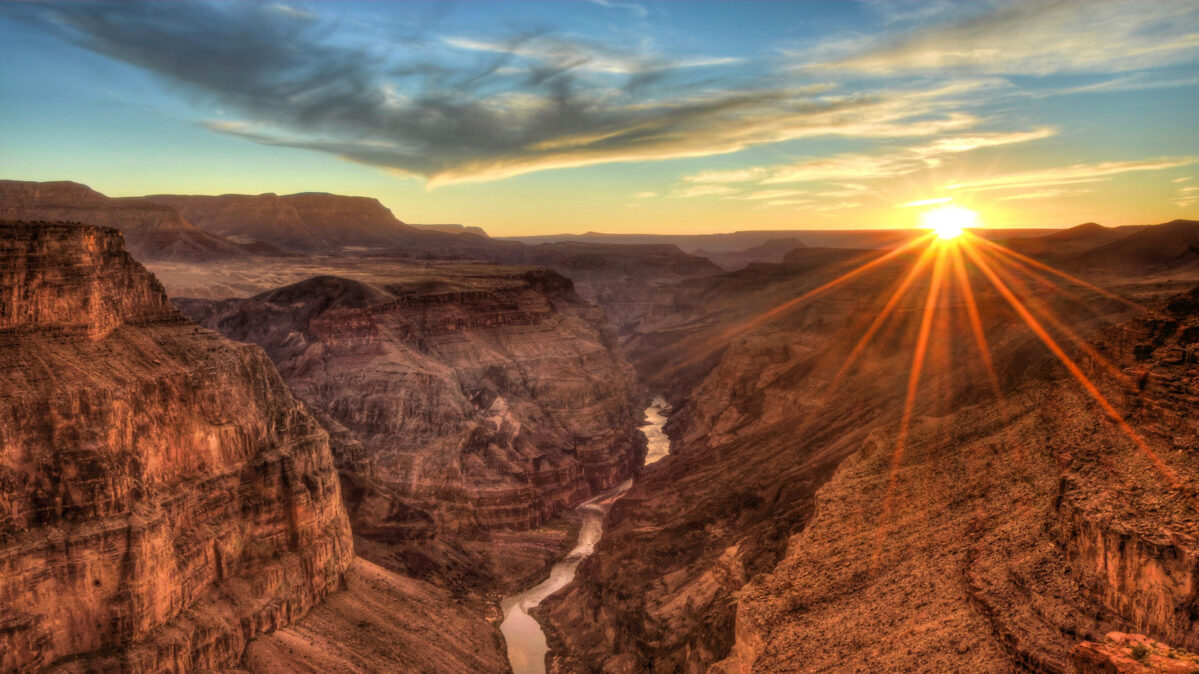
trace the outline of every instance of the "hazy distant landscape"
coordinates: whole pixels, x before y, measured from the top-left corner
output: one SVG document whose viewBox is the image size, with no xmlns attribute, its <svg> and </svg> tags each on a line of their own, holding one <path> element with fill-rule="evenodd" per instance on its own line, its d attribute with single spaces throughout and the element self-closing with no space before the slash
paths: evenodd
<svg viewBox="0 0 1199 674">
<path fill-rule="evenodd" d="M 0 307 L 0 672 L 109 672 L 981 672 L 1140 673 L 1199 671 L 1199 127 L 1196 123 L 1199 4 L 1192 2 L 410 2 L 50 2 L 0 4 Z"/>
</svg>

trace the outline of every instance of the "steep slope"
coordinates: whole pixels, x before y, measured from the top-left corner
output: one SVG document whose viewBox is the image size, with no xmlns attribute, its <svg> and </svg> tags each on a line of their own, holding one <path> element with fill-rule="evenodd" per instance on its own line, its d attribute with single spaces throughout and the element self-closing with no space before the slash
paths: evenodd
<svg viewBox="0 0 1199 674">
<path fill-rule="evenodd" d="M 152 672 L 218 669 L 237 664 L 248 639 L 298 619 L 340 584 L 353 555 L 349 526 L 325 432 L 289 392 L 261 348 L 234 343 L 190 323 L 169 304 L 160 284 L 124 251 L 117 231 L 82 225 L 6 223 L 0 225 L 0 484 L 0 669 Z"/>
<path fill-rule="evenodd" d="M 655 324 L 670 340 L 644 333 L 634 355 L 640 361 L 669 341 L 674 352 L 657 356 L 657 367 L 676 372 L 710 350 L 697 387 L 673 395 L 681 405 L 666 428 L 675 442 L 673 454 L 650 467 L 610 515 L 610 528 L 596 553 L 581 565 L 575 586 L 542 605 L 558 671 L 1005 671 L 1070 671 L 1070 650 L 1111 630 L 1142 632 L 1174 646 L 1194 649 L 1196 548 L 1197 409 L 1194 299 L 1170 302 L 1172 316 L 1137 318 L 1121 303 L 1088 292 L 1077 303 L 1055 289 L 1023 281 L 1012 286 L 1037 315 L 1050 314 L 1094 341 L 1113 367 L 1077 348 L 1079 365 L 1140 434 L 1165 471 L 1115 425 L 999 297 L 974 276 L 977 301 L 1002 395 L 996 398 L 974 344 L 960 291 L 940 295 L 909 433 L 900 445 L 899 422 L 928 286 L 917 281 L 853 368 L 840 372 L 846 358 L 912 262 L 901 257 L 756 325 L 752 321 L 845 271 L 839 264 L 750 269 L 718 283 L 727 296 L 698 310 L 680 300 L 680 317 Z"/>
<path fill-rule="evenodd" d="M 127 248 L 139 261 L 162 260 L 202 261 L 244 257 L 248 252 L 221 238 L 200 230 L 185 220 L 172 208 L 141 198 L 109 198 L 81 184 L 70 182 L 31 182 L 0 180 L 0 219 L 35 221 L 65 221 L 119 229 L 125 238 Z"/>
<path fill-rule="evenodd" d="M 465 590 L 493 587 L 513 573 L 505 565 L 499 530 L 538 527 L 559 511 L 635 473 L 645 448 L 636 428 L 640 398 L 631 369 L 614 352 L 600 312 L 574 294 L 569 281 L 550 270 L 449 263 L 420 265 L 393 264 L 370 278 L 316 277 L 247 299 L 218 302 L 180 300 L 178 304 L 196 320 L 235 339 L 262 344 L 294 391 L 314 409 L 334 432 L 352 518 L 365 556 L 400 571 Z"/>
<path fill-rule="evenodd" d="M 407 672 L 459 674 L 466 672 L 504 672 L 508 666 L 498 632 L 476 611 L 448 591 L 414 579 L 401 576 L 358 557 L 346 572 L 345 590 L 331 595 L 299 622 L 253 640 L 247 648 L 242 668 L 266 674 L 281 672 Z"/>
</svg>

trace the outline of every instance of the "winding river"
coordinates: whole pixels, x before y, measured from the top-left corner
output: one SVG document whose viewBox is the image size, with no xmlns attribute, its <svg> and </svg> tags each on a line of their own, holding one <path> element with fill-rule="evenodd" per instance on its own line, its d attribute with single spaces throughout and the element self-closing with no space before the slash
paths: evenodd
<svg viewBox="0 0 1199 674">
<path fill-rule="evenodd" d="M 548 652 L 546 637 L 539 624 L 528 612 L 547 598 L 568 585 L 574 578 L 577 567 L 583 559 L 591 555 L 602 535 L 604 517 L 613 503 L 624 495 L 632 485 L 632 479 L 578 506 L 583 519 L 576 545 L 564 558 L 553 566 L 547 579 L 531 588 L 502 600 L 501 607 L 504 616 L 500 629 L 506 642 L 510 663 L 515 674 L 545 674 L 545 659 Z M 645 412 L 645 422 L 641 430 L 647 440 L 648 449 L 645 464 L 650 464 L 667 455 L 670 449 L 669 440 L 662 430 L 666 418 L 664 413 L 668 405 L 662 397 L 655 397 Z"/>
</svg>

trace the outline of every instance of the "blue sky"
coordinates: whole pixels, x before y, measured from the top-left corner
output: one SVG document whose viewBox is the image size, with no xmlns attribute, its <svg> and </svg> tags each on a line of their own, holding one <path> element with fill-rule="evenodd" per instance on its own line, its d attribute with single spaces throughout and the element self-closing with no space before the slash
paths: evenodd
<svg viewBox="0 0 1199 674">
<path fill-rule="evenodd" d="M 909 203 L 940 198 L 977 210 L 991 226 L 1065 226 L 1089 220 L 1110 224 L 1152 222 L 1199 214 L 1199 2 L 1058 2 L 578 2 L 236 2 L 8 3 L 0 6 L 0 100 L 0 175 L 12 179 L 80 181 L 109 194 L 327 191 L 378 197 L 404 221 L 473 223 L 498 234 L 598 231 L 712 232 L 742 229 L 910 226 L 920 215 Z"/>
</svg>

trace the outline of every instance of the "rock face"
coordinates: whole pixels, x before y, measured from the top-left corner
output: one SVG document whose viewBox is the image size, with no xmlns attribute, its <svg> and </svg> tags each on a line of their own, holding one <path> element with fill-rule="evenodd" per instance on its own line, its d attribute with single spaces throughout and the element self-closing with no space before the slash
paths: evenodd
<svg viewBox="0 0 1199 674">
<path fill-rule="evenodd" d="M 248 639 L 298 619 L 338 585 L 353 555 L 350 533 L 325 432 L 287 389 L 259 347 L 237 344 L 192 324 L 171 307 L 157 282 L 123 250 L 120 234 L 112 230 L 82 225 L 7 223 L 0 226 L 0 548 L 0 669 L 7 671 L 51 667 L 65 671 L 113 670 L 153 672 L 224 668 L 238 663 Z"/>
<path fill-rule="evenodd" d="M 559 511 L 634 475 L 644 455 L 644 443 L 636 428 L 640 398 L 630 367 L 615 355 L 599 311 L 575 295 L 568 280 L 549 270 L 466 264 L 433 264 L 391 267 L 389 273 L 365 280 L 320 276 L 243 300 L 177 302 L 192 318 L 235 339 L 262 344 L 294 391 L 333 429 L 355 532 L 368 541 L 363 553 L 405 573 L 470 587 L 486 580 L 488 561 L 471 560 L 458 543 L 473 540 L 484 546 L 492 531 L 536 527 Z"/>
<path fill-rule="evenodd" d="M 719 344 L 698 384 L 673 396 L 680 403 L 667 428 L 675 443 L 672 455 L 650 467 L 610 515 L 610 527 L 597 552 L 580 566 L 576 585 L 542 605 L 558 671 L 897 671 L 1074 671 L 1072 652 L 1080 641 L 1100 642 L 1112 630 L 1142 633 L 1178 649 L 1194 650 L 1199 629 L 1194 578 L 1199 577 L 1199 521 L 1195 507 L 1199 411 L 1198 292 L 1154 302 L 1148 315 L 1136 316 L 1125 305 L 1091 293 L 1078 302 L 1056 288 L 1018 276 L 1011 286 L 1036 315 L 1055 317 L 1093 345 L 1087 350 L 1054 328 L 1057 338 L 1143 441 L 1133 441 L 1022 324 L 999 295 L 976 282 L 976 298 L 1001 386 L 997 397 L 974 348 L 958 291 L 940 296 L 931 329 L 928 356 L 906 441 L 899 443 L 899 417 L 928 284 L 916 284 L 854 368 L 837 376 L 853 344 L 877 315 L 911 261 L 896 261 L 741 333 L 733 329 L 844 272 L 837 264 L 751 268 L 719 282 L 726 296 L 705 310 L 639 327 L 634 358 L 644 360 L 658 329 L 672 337 L 674 354 L 658 357 L 665 372 Z M 675 304 L 684 312 L 693 287 Z"/>
<path fill-rule="evenodd" d="M 258 195 L 187 196 L 183 195 L 154 195 L 147 199 L 178 210 L 184 217 L 206 231 L 232 240 L 245 242 L 260 241 L 288 250 L 300 252 L 330 252 L 344 246 L 376 246 L 393 244 L 412 229 L 397 219 L 375 199 L 326 194 L 306 193 L 281 196 L 271 193 Z"/>
<path fill-rule="evenodd" d="M 547 266 L 570 278 L 581 296 L 602 307 L 613 325 L 621 335 L 626 334 L 648 317 L 661 312 L 659 288 L 688 278 L 710 276 L 720 273 L 720 268 L 708 259 L 685 253 L 673 245 L 617 245 L 565 242 L 544 244 L 526 248 L 520 260 L 525 263 Z"/>
<path fill-rule="evenodd" d="M 331 595 L 299 622 L 254 640 L 247 648 L 242 667 L 251 671 L 267 673 L 305 671 L 345 672 L 350 671 L 373 672 L 389 671 L 458 674 L 465 672 L 504 672 L 509 667 L 498 633 L 482 616 L 471 611 L 446 590 L 396 574 L 363 559 L 356 559 L 346 574 L 346 590 Z"/>
<path fill-rule="evenodd" d="M 447 232 L 409 226 L 398 219 L 376 199 L 320 193 L 305 193 L 280 196 L 270 193 L 258 195 L 234 195 L 206 196 L 184 195 L 154 195 L 146 199 L 176 209 L 186 218 L 204 231 L 242 243 L 259 242 L 285 251 L 308 254 L 359 254 L 382 251 L 400 252 L 415 257 L 480 257 L 487 259 L 521 249 L 518 244 L 494 241 L 471 232 Z"/>
<path fill-rule="evenodd" d="M 29 182 L 5 180 L 0 182 L 0 219 L 35 221 L 65 221 L 119 229 L 124 235 L 128 250 L 139 260 L 176 260 L 183 261 L 224 260 L 247 256 L 247 251 L 228 241 L 200 230 L 184 219 L 174 209 L 143 198 L 110 198 L 80 184 L 71 182 Z"/>
</svg>

